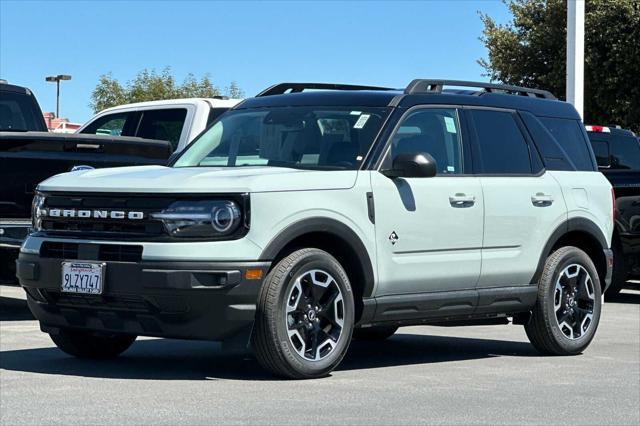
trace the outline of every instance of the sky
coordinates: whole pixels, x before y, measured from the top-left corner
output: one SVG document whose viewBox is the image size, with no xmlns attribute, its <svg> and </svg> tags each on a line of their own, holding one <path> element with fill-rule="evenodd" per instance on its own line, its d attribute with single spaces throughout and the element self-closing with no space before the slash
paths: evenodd
<svg viewBox="0 0 640 426">
<path fill-rule="evenodd" d="M 509 21 L 507 6 L 497 0 L 451 0 L 371 2 L 307 1 L 256 2 L 244 1 L 32 1 L 0 0 L 0 79 L 31 88 L 44 111 L 55 111 L 55 84 L 45 82 L 46 75 L 71 74 L 73 80 L 61 82 L 60 115 L 80 124 L 94 115 L 89 105 L 90 95 L 101 75 L 109 72 L 124 84 L 145 68 L 160 71 L 168 65 L 179 82 L 190 72 L 198 78 L 208 73 L 216 85 L 223 88 L 235 80 L 248 97 L 275 83 L 286 81 L 316 81 L 405 87 L 413 78 L 445 78 L 487 81 L 476 60 L 487 55 L 479 37 L 483 28 L 478 11 L 487 13 L 499 22 Z"/>
</svg>

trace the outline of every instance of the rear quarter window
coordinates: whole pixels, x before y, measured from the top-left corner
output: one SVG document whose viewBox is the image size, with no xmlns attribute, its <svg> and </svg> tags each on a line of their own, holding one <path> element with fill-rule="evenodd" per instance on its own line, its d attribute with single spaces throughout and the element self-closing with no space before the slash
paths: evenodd
<svg viewBox="0 0 640 426">
<path fill-rule="evenodd" d="M 581 122 L 577 120 L 546 117 L 539 117 L 539 119 L 553 137 L 566 153 L 578 171 L 594 171 L 594 163 L 589 142 L 585 136 L 585 131 Z"/>
</svg>

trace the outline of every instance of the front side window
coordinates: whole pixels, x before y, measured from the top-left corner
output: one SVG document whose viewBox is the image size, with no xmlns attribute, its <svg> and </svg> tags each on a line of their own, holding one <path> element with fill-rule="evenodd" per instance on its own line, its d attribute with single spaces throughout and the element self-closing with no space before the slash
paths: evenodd
<svg viewBox="0 0 640 426">
<path fill-rule="evenodd" d="M 481 173 L 488 174 L 531 174 L 532 172 L 529 148 L 524 137 L 511 112 L 487 110 L 470 110 L 469 113 L 473 120 L 479 152 L 479 159 Z"/>
<path fill-rule="evenodd" d="M 98 118 L 80 132 L 84 134 L 91 134 L 115 136 L 133 136 L 133 134 L 125 131 L 127 121 L 131 121 L 135 115 L 135 114 L 125 112 L 121 113 L 109 114 Z"/>
<path fill-rule="evenodd" d="M 358 168 L 375 139 L 389 111 L 387 107 L 343 107 L 305 106 L 301 107 L 281 107 L 239 110 L 231 111 L 222 115 L 216 123 L 196 139 L 176 162 L 173 167 L 200 167 L 209 166 L 228 167 L 251 166 L 268 166 L 326 170 L 352 170 Z"/>
<path fill-rule="evenodd" d="M 456 109 L 444 109 L 426 108 L 409 112 L 402 120 L 391 140 L 390 155 L 384 160 L 390 163 L 399 153 L 429 153 L 436 162 L 437 173 L 442 175 L 462 173 L 462 166 L 460 142 L 460 134 Z"/>
</svg>

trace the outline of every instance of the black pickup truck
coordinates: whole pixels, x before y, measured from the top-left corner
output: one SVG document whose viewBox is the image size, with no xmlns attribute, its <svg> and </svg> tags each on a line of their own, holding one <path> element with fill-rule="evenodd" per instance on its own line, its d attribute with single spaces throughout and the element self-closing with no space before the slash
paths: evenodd
<svg viewBox="0 0 640 426">
<path fill-rule="evenodd" d="M 640 141 L 632 131 L 610 126 L 586 126 L 587 131 L 601 172 L 608 178 L 614 189 L 616 200 L 616 223 L 612 247 L 614 252 L 614 261 L 613 282 L 606 294 L 610 296 L 617 294 L 624 286 L 625 282 L 630 279 L 640 279 Z"/>
<path fill-rule="evenodd" d="M 31 205 L 36 184 L 50 176 L 80 168 L 97 168 L 134 165 L 165 164 L 172 151 L 170 142 L 130 137 L 76 134 L 66 134 L 48 133 L 40 107 L 30 89 L 0 82 L 0 281 L 12 280 L 14 274 L 13 263 L 19 248 L 30 227 Z"/>
</svg>

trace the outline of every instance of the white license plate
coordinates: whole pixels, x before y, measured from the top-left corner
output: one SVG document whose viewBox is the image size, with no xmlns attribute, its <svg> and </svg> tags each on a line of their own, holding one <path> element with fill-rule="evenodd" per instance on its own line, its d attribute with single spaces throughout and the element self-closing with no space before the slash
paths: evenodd
<svg viewBox="0 0 640 426">
<path fill-rule="evenodd" d="M 102 294 L 106 263 L 78 262 L 62 262 L 62 276 L 61 291 L 65 292 L 97 295 Z"/>
</svg>

